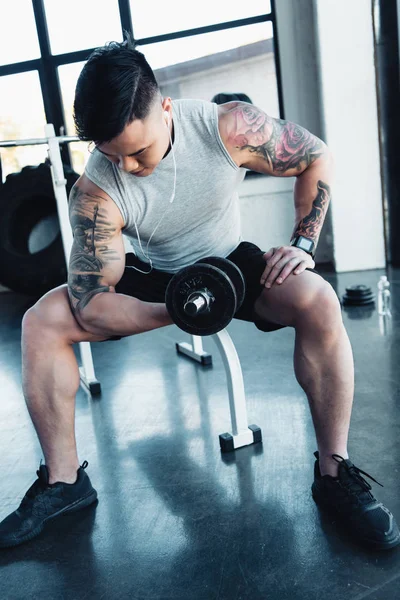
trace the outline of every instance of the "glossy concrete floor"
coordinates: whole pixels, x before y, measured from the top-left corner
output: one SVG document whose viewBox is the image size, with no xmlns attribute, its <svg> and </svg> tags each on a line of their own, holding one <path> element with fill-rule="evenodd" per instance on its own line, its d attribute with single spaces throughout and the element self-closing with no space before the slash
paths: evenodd
<svg viewBox="0 0 400 600">
<path fill-rule="evenodd" d="M 206 370 L 175 353 L 175 341 L 189 339 L 174 326 L 126 339 L 92 346 L 96 370 L 102 385 L 102 397 L 93 399 L 80 389 L 76 405 L 76 428 L 80 461 L 89 460 L 88 473 L 99 494 L 99 505 L 61 519 L 38 538 L 18 548 L 0 551 L 0 599 L 5 600 L 35 599 L 228 600 L 398 600 L 400 596 L 400 547 L 385 553 L 364 549 L 348 537 L 331 518 L 321 515 L 311 497 L 315 439 L 306 397 L 295 378 L 293 368 L 294 329 L 286 329 L 265 335 L 250 324 L 234 321 L 228 327 L 241 360 L 247 397 L 249 421 L 263 428 L 263 445 L 245 447 L 229 455 L 220 455 L 218 435 L 231 429 L 223 364 L 210 337 L 205 340 L 205 349 L 213 352 L 214 367 Z M 392 328 L 380 320 L 376 309 L 343 309 L 343 316 L 353 348 L 356 372 L 356 389 L 349 446 L 351 460 L 386 486 L 372 489 L 400 520 L 400 270 L 389 269 L 393 308 Z M 36 475 L 42 453 L 23 400 L 20 384 L 20 322 L 30 300 L 13 293 L 0 294 L 0 390 L 0 449 L 1 457 L 0 520 L 15 509 Z M 347 285 L 363 283 L 375 287 L 382 270 L 326 276 L 341 297 Z"/>
</svg>

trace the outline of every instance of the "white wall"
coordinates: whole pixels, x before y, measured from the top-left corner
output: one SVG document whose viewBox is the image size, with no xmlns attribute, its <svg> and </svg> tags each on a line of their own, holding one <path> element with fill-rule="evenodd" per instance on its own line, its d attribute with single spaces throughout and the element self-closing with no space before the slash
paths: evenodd
<svg viewBox="0 0 400 600">
<path fill-rule="evenodd" d="M 295 222 L 295 215 L 293 197 L 294 178 L 260 177 L 246 178 L 241 185 L 240 192 L 240 205 L 242 228 L 242 232 L 245 240 L 253 242 L 261 248 L 266 251 L 275 246 L 288 245 L 292 235 Z"/>
<path fill-rule="evenodd" d="M 371 2 L 364 0 L 315 0 L 317 27 L 319 38 L 321 85 L 324 125 L 327 142 L 335 157 L 336 169 L 332 215 L 335 263 L 337 272 L 381 268 L 385 267 L 384 235 L 376 92 Z"/>
</svg>

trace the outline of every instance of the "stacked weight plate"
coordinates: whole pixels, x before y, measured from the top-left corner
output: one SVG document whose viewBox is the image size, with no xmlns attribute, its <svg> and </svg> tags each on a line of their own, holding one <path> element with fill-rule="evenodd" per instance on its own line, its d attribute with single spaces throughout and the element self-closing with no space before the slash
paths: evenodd
<svg viewBox="0 0 400 600">
<path fill-rule="evenodd" d="M 351 286 L 346 288 L 346 293 L 343 295 L 342 300 L 343 305 L 348 306 L 361 306 L 373 304 L 375 301 L 374 295 L 370 287 L 362 284 Z"/>
</svg>

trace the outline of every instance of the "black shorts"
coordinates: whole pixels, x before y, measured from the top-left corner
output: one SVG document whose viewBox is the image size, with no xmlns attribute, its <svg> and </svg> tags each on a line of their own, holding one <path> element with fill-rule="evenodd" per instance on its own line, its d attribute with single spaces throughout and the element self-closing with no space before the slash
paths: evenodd
<svg viewBox="0 0 400 600">
<path fill-rule="evenodd" d="M 227 258 L 238 266 L 242 272 L 246 283 L 246 293 L 244 302 L 233 318 L 237 319 L 252 322 L 262 331 L 267 332 L 273 331 L 286 327 L 282 325 L 257 319 L 254 314 L 254 304 L 264 288 L 260 283 L 261 276 L 265 268 L 264 251 L 254 244 L 250 242 L 243 241 Z M 115 289 L 119 293 L 135 297 L 143 301 L 161 303 L 165 302 L 165 294 L 166 288 L 173 274 L 153 269 L 149 274 L 143 274 L 131 268 L 125 268 L 124 274 Z M 145 272 L 150 267 L 141 261 L 132 253 L 127 253 L 126 258 L 126 265 L 137 267 Z M 306 269 L 318 274 L 316 269 Z"/>
</svg>

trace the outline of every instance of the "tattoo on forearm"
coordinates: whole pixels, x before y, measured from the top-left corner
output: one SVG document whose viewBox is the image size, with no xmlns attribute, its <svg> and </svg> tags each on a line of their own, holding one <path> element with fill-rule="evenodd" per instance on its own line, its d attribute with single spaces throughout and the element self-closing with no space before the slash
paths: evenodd
<svg viewBox="0 0 400 600">
<path fill-rule="evenodd" d="M 81 192 L 76 186 L 71 192 L 70 201 L 70 219 L 74 237 L 74 245 L 70 259 L 68 281 L 70 299 L 73 310 L 83 309 L 96 294 L 109 291 L 109 286 L 104 286 L 101 282 L 102 278 L 101 271 L 110 261 L 120 260 L 119 254 L 108 246 L 116 229 L 107 218 L 106 211 L 100 207 L 100 201 L 104 203 L 104 199 L 98 196 Z"/>
<path fill-rule="evenodd" d="M 311 212 L 301 220 L 295 228 L 292 237 L 301 235 L 310 239 L 314 240 L 315 244 L 317 244 L 331 197 L 330 187 L 325 183 L 321 181 L 318 181 L 317 186 L 318 192 L 316 197 L 313 202 Z"/>
<path fill-rule="evenodd" d="M 301 171 L 317 159 L 324 151 L 324 145 L 322 141 L 300 126 L 289 121 L 271 118 L 258 108 L 252 105 L 239 104 L 233 111 L 236 118 L 236 127 L 229 134 L 230 142 L 242 150 L 248 150 L 261 156 L 268 164 L 271 170 L 278 173 L 283 173 L 290 169 Z"/>
</svg>

